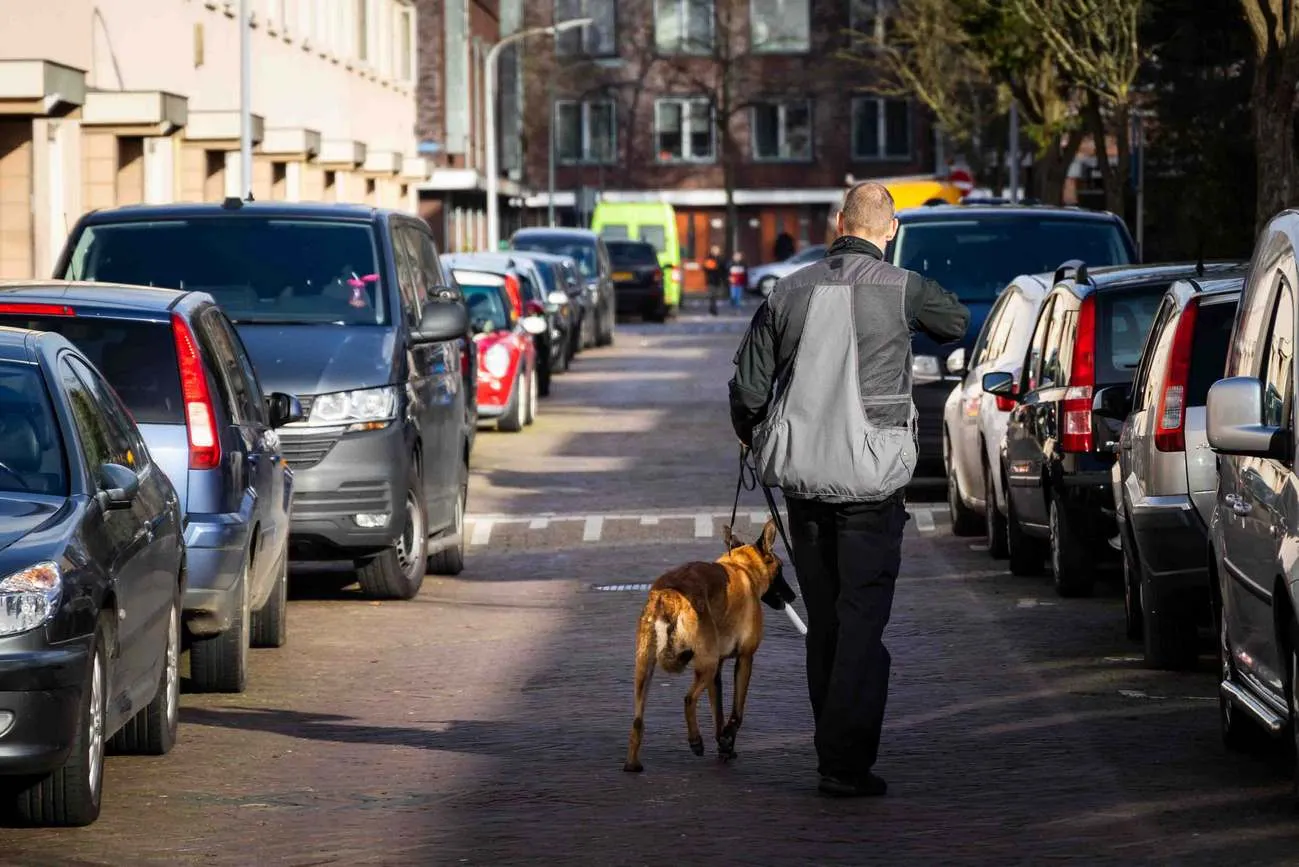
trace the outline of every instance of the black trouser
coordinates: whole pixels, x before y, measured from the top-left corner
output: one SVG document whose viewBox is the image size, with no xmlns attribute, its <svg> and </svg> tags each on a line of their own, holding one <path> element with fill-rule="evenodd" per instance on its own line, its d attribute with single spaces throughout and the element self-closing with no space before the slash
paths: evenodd
<svg viewBox="0 0 1299 867">
<path fill-rule="evenodd" d="M 908 517 L 901 492 L 882 503 L 866 505 L 839 505 L 787 497 L 795 570 L 807 613 L 807 669 L 810 697 L 816 726 L 815 737 L 819 773 L 847 780 L 867 774 L 877 759 L 886 699 L 891 658 L 881 639 L 889 618 L 900 561 L 903 530 Z"/>
</svg>

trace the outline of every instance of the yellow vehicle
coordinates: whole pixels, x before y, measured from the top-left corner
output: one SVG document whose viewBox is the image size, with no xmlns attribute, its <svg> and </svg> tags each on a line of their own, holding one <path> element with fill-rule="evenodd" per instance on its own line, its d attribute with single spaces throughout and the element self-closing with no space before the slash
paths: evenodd
<svg viewBox="0 0 1299 867">
<path fill-rule="evenodd" d="M 893 197 L 896 210 L 922 206 L 935 199 L 941 200 L 950 204 L 959 204 L 964 194 L 951 182 L 933 177 L 932 179 L 900 179 L 896 180 L 880 179 Z"/>
<path fill-rule="evenodd" d="M 596 204 L 590 229 L 607 240 L 639 240 L 651 244 L 657 252 L 659 262 L 663 272 L 665 302 L 672 311 L 679 307 L 682 287 L 682 261 L 675 209 L 666 202 L 601 202 Z"/>
</svg>

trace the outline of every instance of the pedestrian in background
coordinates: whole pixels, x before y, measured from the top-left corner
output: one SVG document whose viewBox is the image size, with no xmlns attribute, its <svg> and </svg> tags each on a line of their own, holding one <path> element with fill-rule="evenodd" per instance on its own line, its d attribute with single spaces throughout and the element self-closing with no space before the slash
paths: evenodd
<svg viewBox="0 0 1299 867">
<path fill-rule="evenodd" d="M 730 303 L 733 308 L 738 309 L 742 307 L 743 299 L 743 293 L 748 281 L 748 274 L 743 253 L 737 250 L 733 254 L 729 272 Z"/>
<path fill-rule="evenodd" d="M 707 291 L 709 300 L 709 311 L 711 315 L 718 315 L 717 303 L 722 294 L 724 281 L 722 263 L 722 253 L 719 247 L 715 245 L 710 248 L 708 256 L 704 264 Z"/>
<path fill-rule="evenodd" d="M 814 721 L 820 792 L 835 796 L 884 795 L 887 783 L 874 773 L 884 716 L 891 658 L 881 639 L 891 613 L 905 521 L 904 489 L 911 479 L 917 455 L 916 414 L 911 395 L 912 333 L 918 329 L 941 343 L 960 339 L 968 327 L 969 311 L 934 281 L 884 262 L 882 252 L 897 231 L 893 199 L 885 186 L 867 181 L 851 187 L 836 221 L 837 237 L 823 259 L 783 278 L 760 306 L 733 360 L 737 369 L 729 385 L 732 422 L 739 440 L 752 448 L 761 482 L 783 490 L 789 515 L 795 569 L 807 610 L 807 676 Z"/>
</svg>

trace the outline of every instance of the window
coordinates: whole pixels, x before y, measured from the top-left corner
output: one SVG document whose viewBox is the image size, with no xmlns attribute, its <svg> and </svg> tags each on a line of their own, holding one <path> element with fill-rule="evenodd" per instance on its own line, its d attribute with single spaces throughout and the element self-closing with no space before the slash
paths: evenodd
<svg viewBox="0 0 1299 867">
<path fill-rule="evenodd" d="M 4 361 L 0 363 L 0 447 L 7 472 L 0 469 L 0 491 L 60 495 L 68 494 L 68 475 L 60 432 L 40 368 L 29 364 Z M 78 427 L 100 423 L 93 411 L 84 412 L 76 397 L 70 394 L 74 423 Z M 91 461 L 92 472 L 99 465 Z"/>
<path fill-rule="evenodd" d="M 624 240 L 629 238 L 629 231 L 627 226 L 622 224 L 606 224 L 601 230 L 600 234 L 603 239 L 610 240 Z"/>
<path fill-rule="evenodd" d="M 850 0 L 849 11 L 849 27 L 860 38 L 872 38 L 876 40 L 883 40 L 885 33 L 885 26 L 890 7 L 894 5 L 894 0 Z"/>
<path fill-rule="evenodd" d="M 555 127 L 557 159 L 564 164 L 588 163 L 593 164 L 609 164 L 614 163 L 616 152 L 615 104 L 610 100 L 599 100 L 580 102 L 566 100 L 555 103 Z"/>
<path fill-rule="evenodd" d="M 1263 425 L 1286 429 L 1290 427 L 1292 407 L 1291 386 L 1294 361 L 1294 328 L 1295 308 L 1293 292 L 1285 278 L 1277 274 L 1277 299 L 1265 353 L 1262 381 L 1264 386 L 1263 403 Z"/>
<path fill-rule="evenodd" d="M 1041 380 L 1043 356 L 1047 340 L 1047 334 L 1052 324 L 1052 315 L 1055 304 L 1054 299 L 1048 299 L 1040 313 L 1030 345 L 1029 353 L 1025 366 L 1024 374 L 1026 385 L 1024 393 L 1032 391 L 1039 387 Z"/>
<path fill-rule="evenodd" d="M 991 353 L 991 348 L 997 332 L 1001 329 L 1001 323 L 1008 318 L 1007 312 L 1011 306 L 1012 291 L 1003 292 L 989 313 L 970 353 L 968 367 L 972 370 L 985 363 Z"/>
<path fill-rule="evenodd" d="M 398 69 L 401 80 L 409 82 L 414 80 L 414 11 L 407 7 L 398 10 L 398 42 L 396 49 L 399 59 L 399 65 Z"/>
<path fill-rule="evenodd" d="M 655 0 L 655 38 L 658 51 L 664 54 L 706 54 L 712 51 L 714 36 L 714 0 Z"/>
<path fill-rule="evenodd" d="M 1132 409 L 1134 413 L 1154 405 L 1162 383 L 1162 378 L 1166 371 L 1166 359 L 1175 332 L 1178 315 L 1173 298 L 1165 298 L 1152 323 L 1132 384 Z M 1159 372 L 1151 377 L 1152 370 Z"/>
<path fill-rule="evenodd" d="M 100 376 L 76 358 L 68 357 L 65 362 L 65 379 L 70 373 L 84 388 L 82 405 L 78 406 L 74 398 L 74 417 L 78 417 L 82 409 L 92 410 L 98 416 L 91 434 L 96 452 L 96 460 L 90 460 L 90 447 L 87 445 L 87 456 L 92 475 L 97 474 L 98 467 L 104 463 L 114 463 L 136 470 L 138 464 L 135 452 L 136 440 L 131 431 L 132 426 L 124 409 L 107 384 Z M 81 429 L 81 419 L 77 418 L 77 426 Z M 70 394 L 73 389 L 69 383 Z"/>
<path fill-rule="evenodd" d="M 1140 362 L 1148 333 L 1160 307 L 1167 283 L 1117 293 L 1109 292 L 1101 294 L 1097 311 L 1097 339 L 1095 363 L 1097 381 L 1115 383 L 1130 382 Z"/>
<path fill-rule="evenodd" d="M 912 155 L 910 103 L 906 101 L 873 97 L 860 97 L 853 100 L 852 109 L 852 146 L 853 158 L 857 160 L 909 160 Z"/>
<path fill-rule="evenodd" d="M 369 0 L 355 0 L 356 30 L 356 55 L 359 60 L 366 62 L 369 58 L 368 44 L 369 40 L 368 15 L 368 6 Z"/>
<path fill-rule="evenodd" d="M 1223 377 L 1237 306 L 1234 302 L 1201 304 L 1196 320 L 1193 344 L 1196 350 L 1191 355 L 1187 386 L 1186 401 L 1187 406 L 1202 406 L 1206 404 L 1208 391 L 1212 384 Z"/>
<path fill-rule="evenodd" d="M 265 408 L 265 397 L 245 345 L 230 321 L 220 310 L 214 308 L 208 315 L 208 325 L 218 341 L 222 352 L 228 354 L 222 365 L 226 376 L 236 387 L 236 391 L 245 402 L 241 406 L 240 411 L 244 422 L 264 425 L 270 423 Z"/>
<path fill-rule="evenodd" d="M 413 328 L 418 327 L 422 314 L 422 299 L 428 295 L 414 230 L 406 226 L 394 227 L 392 240 L 394 255 L 397 265 L 398 285 L 402 308 L 408 324 Z"/>
<path fill-rule="evenodd" d="M 647 225 L 640 227 L 638 234 L 640 241 L 650 244 L 659 254 L 667 252 L 666 243 L 666 228 L 661 225 Z"/>
<path fill-rule="evenodd" d="M 812 159 L 812 109 L 810 100 L 782 103 L 761 103 L 752 108 L 752 144 L 754 159 L 761 160 L 806 161 Z"/>
<path fill-rule="evenodd" d="M 562 31 L 555 36 L 556 53 L 562 56 L 576 56 L 607 57 L 617 55 L 616 34 L 616 0 L 556 0 L 554 10 L 556 22 L 587 17 L 594 19 L 588 26 Z"/>
<path fill-rule="evenodd" d="M 712 114 L 708 99 L 663 99 L 656 102 L 655 110 L 655 124 L 656 146 L 659 162 L 694 161 L 711 161 L 714 157 Z"/>
<path fill-rule="evenodd" d="M 216 308 L 209 308 L 201 316 L 198 322 L 205 350 L 211 356 L 207 360 L 217 380 L 219 389 L 236 423 L 251 423 L 257 420 L 258 414 L 250 385 L 245 379 L 238 360 L 238 353 L 228 334 L 217 320 L 221 312 Z"/>
<path fill-rule="evenodd" d="M 750 18 L 751 22 L 750 43 L 753 51 L 776 53 L 804 53 L 810 50 L 809 0 L 750 0 Z"/>
</svg>

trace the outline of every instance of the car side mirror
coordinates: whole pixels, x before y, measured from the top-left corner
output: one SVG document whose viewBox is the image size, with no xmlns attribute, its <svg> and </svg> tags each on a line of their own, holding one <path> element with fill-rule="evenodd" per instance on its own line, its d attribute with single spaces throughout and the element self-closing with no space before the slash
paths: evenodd
<svg viewBox="0 0 1299 867">
<path fill-rule="evenodd" d="M 1271 458 L 1288 460 L 1292 448 L 1291 433 L 1285 429 L 1262 424 L 1264 401 L 1263 385 L 1257 378 L 1241 376 L 1224 379 L 1214 383 L 1209 390 L 1206 409 L 1208 441 L 1212 449 L 1222 454 Z"/>
<path fill-rule="evenodd" d="M 1130 411 L 1131 400 L 1130 387 L 1126 385 L 1116 385 L 1102 388 L 1095 392 L 1093 400 L 1093 412 L 1099 416 L 1123 422 Z"/>
<path fill-rule="evenodd" d="M 449 286 L 445 285 L 436 285 L 428 288 L 428 296 L 430 299 L 443 300 L 456 300 L 461 297 L 461 293 Z"/>
<path fill-rule="evenodd" d="M 947 372 L 959 376 L 963 376 L 967 373 L 966 364 L 966 351 L 964 347 L 958 347 L 947 356 L 945 364 Z"/>
<path fill-rule="evenodd" d="M 293 395 L 275 392 L 266 397 L 267 412 L 271 428 L 277 428 L 303 420 L 304 414 L 300 401 Z"/>
<path fill-rule="evenodd" d="M 96 496 L 106 511 L 129 509 L 138 493 L 139 487 L 139 480 L 135 472 L 123 465 L 114 463 L 106 463 L 99 466 L 97 483 L 100 489 Z"/>
<path fill-rule="evenodd" d="M 1016 378 L 1012 373 L 1004 371 L 995 371 L 993 372 L 985 373 L 982 379 L 982 387 L 983 391 L 998 397 L 1017 401 L 1016 390 Z"/>
<path fill-rule="evenodd" d="M 562 291 L 554 291 L 554 292 L 549 293 L 547 301 L 551 304 L 561 306 L 568 304 L 570 299 L 567 293 Z"/>
<path fill-rule="evenodd" d="M 545 333 L 547 326 L 546 320 L 541 315 L 531 315 L 523 317 L 521 321 L 522 326 L 527 333 L 534 335 L 539 335 Z"/>
<path fill-rule="evenodd" d="M 421 344 L 454 340 L 465 335 L 469 330 L 468 314 L 464 304 L 458 301 L 434 301 L 425 305 L 423 311 L 419 328 L 411 334 L 411 343 Z"/>
</svg>

